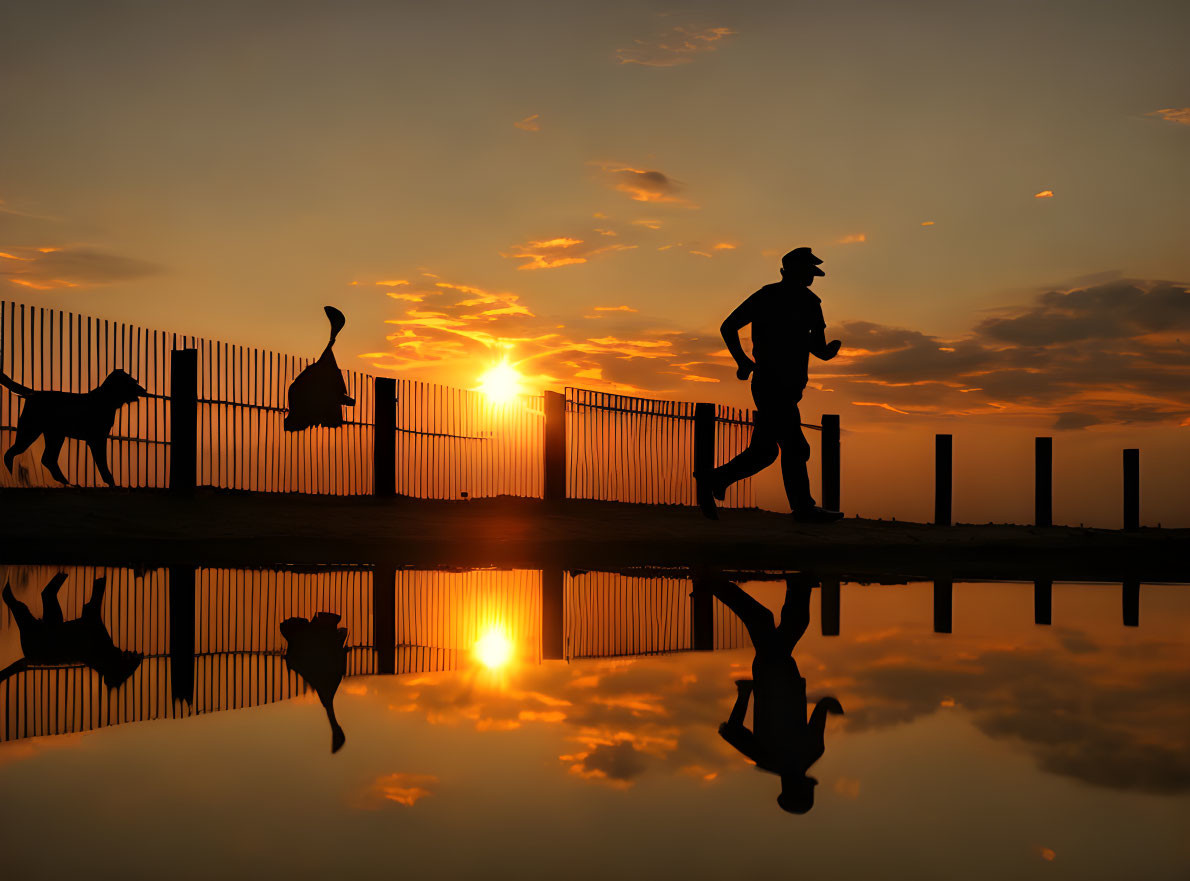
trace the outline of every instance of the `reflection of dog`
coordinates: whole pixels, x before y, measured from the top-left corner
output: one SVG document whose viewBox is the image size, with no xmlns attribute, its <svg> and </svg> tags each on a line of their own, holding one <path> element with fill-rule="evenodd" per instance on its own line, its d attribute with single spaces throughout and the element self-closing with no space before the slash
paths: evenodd
<svg viewBox="0 0 1190 881">
<path fill-rule="evenodd" d="M 6 583 L 2 595 L 17 624 L 24 658 L 4 671 L 10 675 L 30 665 L 73 664 L 82 663 L 99 673 L 108 687 L 114 689 L 123 684 L 139 666 L 143 657 L 140 653 L 121 650 L 115 646 L 102 618 L 102 601 L 105 590 L 105 578 L 95 578 L 91 595 L 84 605 L 82 616 L 65 622 L 57 595 L 67 577 L 66 573 L 57 573 L 42 591 L 43 618 L 35 618 L 26 605 L 15 598 L 10 585 Z"/>
<path fill-rule="evenodd" d="M 345 645 L 348 633 L 347 628 L 337 627 L 341 617 L 333 612 L 319 612 L 311 619 L 292 617 L 281 622 L 280 631 L 288 643 L 284 657 L 287 666 L 315 689 L 326 712 L 332 733 L 332 752 L 337 752 L 345 742 L 345 735 L 336 718 L 333 705 L 335 693 L 346 672 L 347 651 Z"/>
<path fill-rule="evenodd" d="M 58 466 L 58 456 L 65 439 L 69 437 L 86 441 L 99 472 L 109 487 L 115 484 L 107 464 L 106 442 L 118 408 L 148 394 L 131 375 L 117 368 L 99 386 L 86 393 L 75 393 L 56 391 L 36 391 L 20 384 L 0 372 L 0 384 L 26 399 L 18 420 L 15 441 L 4 455 L 5 465 L 11 474 L 14 458 L 26 450 L 42 434 L 45 439 L 41 462 L 59 483 L 70 484 Z"/>
<path fill-rule="evenodd" d="M 347 394 L 347 388 L 333 353 L 333 346 L 338 333 L 345 324 L 345 316 L 334 307 L 326 306 L 324 310 L 330 322 L 331 330 L 329 342 L 317 361 L 309 365 L 294 379 L 288 390 L 288 412 L 284 421 L 285 431 L 297 431 L 313 426 L 338 427 L 343 424 L 342 406 L 352 406 L 356 401 Z"/>
</svg>

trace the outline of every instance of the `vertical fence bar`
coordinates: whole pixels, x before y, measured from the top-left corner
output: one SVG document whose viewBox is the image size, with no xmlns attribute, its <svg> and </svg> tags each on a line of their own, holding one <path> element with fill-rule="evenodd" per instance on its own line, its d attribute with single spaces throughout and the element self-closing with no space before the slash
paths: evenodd
<svg viewBox="0 0 1190 881">
<path fill-rule="evenodd" d="M 544 396 L 544 443 L 543 447 L 544 485 L 543 495 L 546 501 L 555 502 L 563 501 L 567 496 L 566 477 L 566 401 L 564 393 L 545 391 Z"/>
<path fill-rule="evenodd" d="M 171 353 L 170 408 L 170 445 L 169 488 L 172 493 L 179 495 L 191 495 L 196 487 L 197 464 L 198 354 L 196 349 L 173 349 Z"/>
<path fill-rule="evenodd" d="M 564 613 L 564 573 L 560 567 L 546 567 L 541 572 L 541 650 L 543 660 L 564 660 L 564 639 L 563 635 Z"/>
<path fill-rule="evenodd" d="M 1035 437 L 1035 524 L 1040 527 L 1047 527 L 1052 526 L 1052 437 Z"/>
<path fill-rule="evenodd" d="M 935 462 L 935 525 L 950 526 L 952 518 L 952 435 L 939 433 L 936 437 Z"/>
<path fill-rule="evenodd" d="M 820 612 L 821 622 L 821 631 L 823 636 L 838 636 L 840 632 L 840 614 L 841 598 L 840 583 L 838 579 L 824 579 L 821 583 L 821 608 Z M 824 429 L 826 419 L 824 415 Z"/>
<path fill-rule="evenodd" d="M 933 628 L 935 633 L 944 634 L 952 634 L 953 592 L 953 582 L 949 579 L 935 579 L 933 589 Z"/>
<path fill-rule="evenodd" d="M 823 414 L 821 418 L 821 462 L 822 506 L 827 509 L 836 511 L 841 510 L 840 492 L 841 478 L 840 417 L 835 414 Z"/>
<path fill-rule="evenodd" d="M 1036 625 L 1048 626 L 1052 624 L 1052 580 L 1034 580 L 1034 601 L 1035 621 Z"/>
<path fill-rule="evenodd" d="M 1139 511 L 1139 449 L 1124 449 L 1123 454 L 1123 521 L 1125 530 L 1133 530 L 1138 529 L 1140 524 Z"/>
<path fill-rule="evenodd" d="M 395 447 L 396 427 L 396 379 L 387 377 L 377 377 L 374 383 L 373 424 L 373 494 L 378 497 L 391 497 L 395 494 L 396 482 L 396 451 Z"/>
</svg>

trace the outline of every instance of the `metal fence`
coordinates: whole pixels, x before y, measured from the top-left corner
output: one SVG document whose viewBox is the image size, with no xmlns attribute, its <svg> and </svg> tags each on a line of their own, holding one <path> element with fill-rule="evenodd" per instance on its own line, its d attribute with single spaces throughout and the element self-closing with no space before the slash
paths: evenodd
<svg viewBox="0 0 1190 881">
<path fill-rule="evenodd" d="M 566 479 L 568 497 L 651 504 L 694 505 L 695 403 L 650 399 L 567 387 L 566 392 Z M 716 456 L 722 462 L 742 451 L 748 442 L 752 425 L 752 411 L 719 406 L 716 413 Z M 755 505 L 751 478 L 731 486 L 722 505 L 729 507 L 751 507 Z"/>
</svg>

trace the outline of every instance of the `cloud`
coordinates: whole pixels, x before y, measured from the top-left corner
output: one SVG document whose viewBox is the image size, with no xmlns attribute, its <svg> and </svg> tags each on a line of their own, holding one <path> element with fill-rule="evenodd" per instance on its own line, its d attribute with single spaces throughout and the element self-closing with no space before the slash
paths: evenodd
<svg viewBox="0 0 1190 881">
<path fill-rule="evenodd" d="M 82 247 L 48 247 L 0 249 L 0 281 L 13 287 L 40 291 L 70 288 L 86 288 L 137 280 L 160 273 L 164 268 L 149 262 Z"/>
<path fill-rule="evenodd" d="M 644 227 L 651 230 L 659 230 L 663 225 L 663 221 L 654 219 L 638 219 L 631 222 L 632 224 Z"/>
<path fill-rule="evenodd" d="M 676 26 L 650 39 L 636 39 L 631 46 L 617 51 L 616 56 L 619 64 L 634 64 L 649 67 L 666 68 L 691 63 L 698 55 L 714 51 L 718 47 L 719 42 L 737 33 L 728 27 L 710 27 Z"/>
<path fill-rule="evenodd" d="M 539 114 L 533 114 L 515 122 L 514 126 L 522 130 L 532 132 L 536 132 L 540 131 Z"/>
<path fill-rule="evenodd" d="M 411 808 L 419 800 L 431 794 L 431 788 L 439 782 L 435 776 L 400 773 L 394 773 L 376 779 L 362 790 L 353 794 L 349 801 L 350 806 L 360 810 L 378 810 L 387 806 L 399 805 Z"/>
<path fill-rule="evenodd" d="M 1147 114 L 1150 116 L 1156 116 L 1166 121 L 1186 125 L 1190 125 L 1190 107 L 1185 107 L 1181 108 L 1169 108 L 1157 110 Z"/>
<path fill-rule="evenodd" d="M 837 243 L 842 244 L 862 243 L 866 242 L 866 234 L 860 233 L 856 233 L 854 234 L 848 234 L 837 240 Z"/>
<path fill-rule="evenodd" d="M 844 322 L 837 332 L 845 344 L 840 358 L 821 368 L 847 388 L 862 406 L 880 407 L 897 415 L 946 416 L 1015 412 L 1033 417 L 1049 416 L 1057 429 L 1078 429 L 1096 425 L 1168 422 L 1179 424 L 1190 415 L 1190 346 L 1182 340 L 1190 331 L 1190 292 L 1184 284 L 1122 279 L 1082 288 L 1044 292 L 1032 304 L 983 319 L 962 339 L 943 339 L 918 331 L 858 321 Z"/>
<path fill-rule="evenodd" d="M 929 227 L 935 225 L 935 221 L 924 221 L 919 224 L 923 227 Z"/>
<path fill-rule="evenodd" d="M 569 236 L 560 236 L 548 239 L 530 241 L 520 245 L 513 245 L 508 253 L 502 252 L 501 256 L 510 259 L 523 259 L 529 261 L 517 267 L 518 270 L 546 269 L 585 263 L 595 256 L 635 249 L 637 245 L 617 243 L 597 245 Z"/>
<path fill-rule="evenodd" d="M 1034 199 L 1044 199 L 1053 198 L 1054 194 L 1052 190 L 1046 189 L 1041 191 L 1034 194 Z"/>
<path fill-rule="evenodd" d="M 598 162 L 592 164 L 601 169 L 606 184 L 615 190 L 627 194 L 633 201 L 653 203 L 665 203 L 679 205 L 689 208 L 698 208 L 693 203 L 677 194 L 683 187 L 680 183 L 663 172 L 656 170 L 637 168 L 618 163 Z M 639 225 L 658 228 L 642 221 Z"/>
</svg>

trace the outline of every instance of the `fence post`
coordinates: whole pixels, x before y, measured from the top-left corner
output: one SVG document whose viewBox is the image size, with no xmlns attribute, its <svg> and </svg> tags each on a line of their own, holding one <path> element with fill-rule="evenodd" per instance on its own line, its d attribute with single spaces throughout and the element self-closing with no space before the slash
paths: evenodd
<svg viewBox="0 0 1190 881">
<path fill-rule="evenodd" d="M 564 660 L 564 573 L 560 567 L 547 567 L 542 569 L 541 622 L 541 647 L 543 660 Z"/>
<path fill-rule="evenodd" d="M 714 646 L 713 604 L 714 598 L 712 589 L 704 579 L 695 576 L 692 583 L 690 610 L 691 648 L 696 651 L 712 651 Z"/>
<path fill-rule="evenodd" d="M 821 583 L 821 604 L 820 614 L 821 620 L 821 631 L 823 636 L 838 636 L 840 632 L 840 583 L 838 579 L 824 579 Z"/>
<path fill-rule="evenodd" d="M 177 701 L 193 702 L 195 681 L 195 662 L 196 624 L 195 607 L 196 569 L 193 565 L 168 567 L 169 623 L 169 648 L 171 691 L 172 698 Z"/>
<path fill-rule="evenodd" d="M 566 401 L 564 393 L 545 391 L 544 396 L 544 497 L 547 502 L 560 502 L 565 500 L 567 492 L 566 481 Z"/>
<path fill-rule="evenodd" d="M 395 566 L 390 563 L 378 563 L 373 566 L 372 577 L 372 639 L 376 660 L 376 673 L 381 674 L 395 674 L 396 628 Z"/>
<path fill-rule="evenodd" d="M 1034 587 L 1035 625 L 1052 625 L 1052 580 L 1034 580 Z"/>
<path fill-rule="evenodd" d="M 1124 449 L 1123 454 L 1123 521 L 1125 530 L 1134 530 L 1139 528 L 1139 449 Z"/>
<path fill-rule="evenodd" d="M 935 464 L 935 525 L 946 526 L 951 525 L 952 513 L 952 435 L 939 433 L 936 437 Z"/>
<path fill-rule="evenodd" d="M 198 354 L 197 349 L 173 349 L 171 353 L 170 408 L 169 491 L 173 494 L 181 496 L 191 495 L 196 487 L 197 469 L 197 438 Z"/>
<path fill-rule="evenodd" d="M 700 475 L 709 473 L 715 468 L 715 444 L 716 406 L 711 403 L 696 403 L 694 415 L 694 472 Z"/>
<path fill-rule="evenodd" d="M 952 633 L 953 582 L 949 579 L 935 579 L 933 593 L 933 612 L 934 622 L 933 627 L 935 633 L 948 634 Z"/>
<path fill-rule="evenodd" d="M 376 377 L 374 384 L 373 443 L 373 474 L 374 480 L 373 495 L 379 497 L 391 497 L 395 495 L 396 481 L 395 477 L 396 397 L 396 379 L 388 377 Z"/>
<path fill-rule="evenodd" d="M 821 418 L 821 433 L 822 507 L 831 510 L 840 510 L 841 457 L 840 442 L 840 416 L 833 414 L 823 414 Z"/>
<path fill-rule="evenodd" d="M 1052 527 L 1052 437 L 1035 437 L 1035 524 L 1040 527 Z"/>
</svg>

